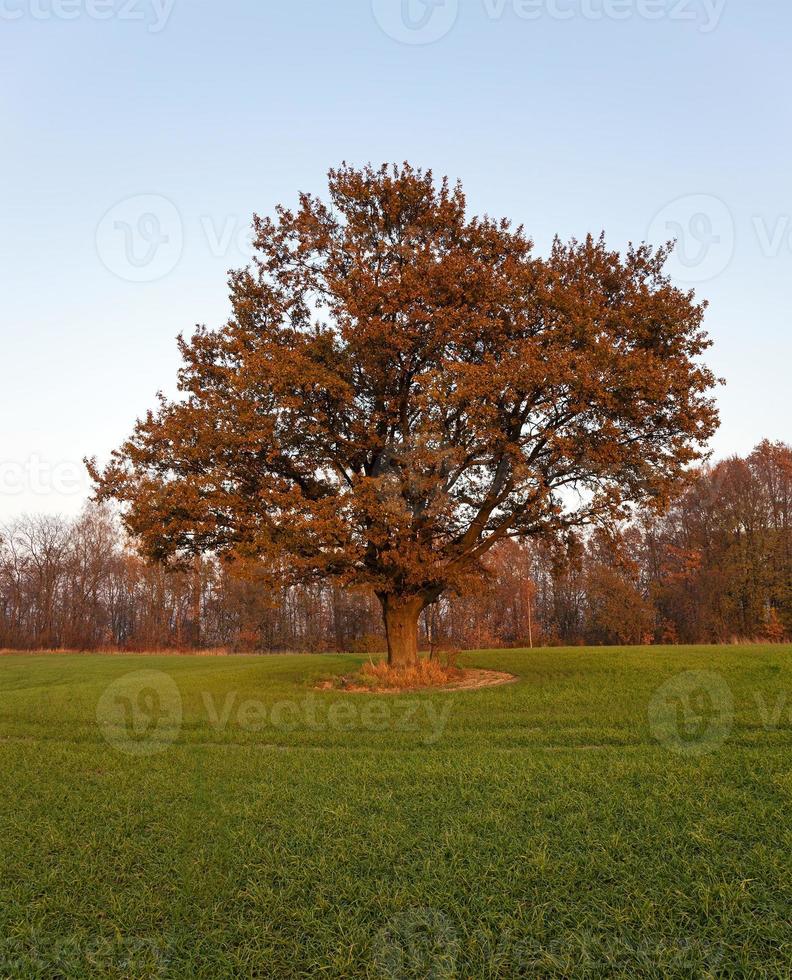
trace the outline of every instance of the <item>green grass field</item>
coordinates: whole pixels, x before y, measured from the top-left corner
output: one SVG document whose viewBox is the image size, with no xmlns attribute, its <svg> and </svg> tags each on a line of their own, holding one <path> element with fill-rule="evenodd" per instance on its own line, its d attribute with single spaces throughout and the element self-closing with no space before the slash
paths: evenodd
<svg viewBox="0 0 792 980">
<path fill-rule="evenodd" d="M 471 692 L 372 696 L 313 690 L 320 677 L 352 669 L 360 657 L 195 657 L 0 656 L 0 977 L 787 977 L 792 975 L 792 649 L 784 647 L 486 651 L 465 656 L 466 664 L 512 671 L 520 683 Z"/>
</svg>

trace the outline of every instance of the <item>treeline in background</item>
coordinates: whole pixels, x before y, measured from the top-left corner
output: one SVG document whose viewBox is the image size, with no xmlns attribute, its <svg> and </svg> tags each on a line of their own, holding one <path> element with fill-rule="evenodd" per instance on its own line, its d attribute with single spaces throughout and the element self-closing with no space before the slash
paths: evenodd
<svg viewBox="0 0 792 980">
<path fill-rule="evenodd" d="M 782 641 L 792 638 L 792 446 L 763 442 L 746 458 L 732 458 L 702 470 L 693 484 L 661 518 L 647 511 L 616 533 L 594 532 L 551 545 L 530 541 L 506 541 L 489 554 L 487 584 L 473 595 L 448 597 L 425 612 L 421 625 L 423 643 L 460 648 L 501 646 Z M 90 505 L 77 520 L 42 516 L 24 517 L 0 529 L 0 649 L 142 650 L 212 648 L 233 651 L 377 651 L 384 648 L 379 604 L 374 597 L 327 583 L 276 589 L 264 574 L 241 577 L 219 563 L 205 559 L 188 571 L 174 572 L 146 564 L 128 544 L 113 513 Z"/>
</svg>

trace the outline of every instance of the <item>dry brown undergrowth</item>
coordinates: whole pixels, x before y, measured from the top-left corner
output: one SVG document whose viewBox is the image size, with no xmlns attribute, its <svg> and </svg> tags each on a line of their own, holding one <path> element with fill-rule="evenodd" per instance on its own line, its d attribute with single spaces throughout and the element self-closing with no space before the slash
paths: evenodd
<svg viewBox="0 0 792 980">
<path fill-rule="evenodd" d="M 403 668 L 392 668 L 385 662 L 365 663 L 360 672 L 362 683 L 372 687 L 382 689 L 408 689 L 420 687 L 442 687 L 462 678 L 464 672 L 454 665 L 428 659 L 420 659 L 415 666 Z"/>
<path fill-rule="evenodd" d="M 357 674 L 327 679 L 317 686 L 322 690 L 341 690 L 351 693 L 369 693 L 392 694 L 405 691 L 436 690 L 467 690 L 510 683 L 518 680 L 514 675 L 504 672 L 479 669 L 464 669 L 439 663 L 433 660 L 420 660 L 416 667 L 396 669 L 389 667 L 386 662 L 368 663 Z"/>
</svg>

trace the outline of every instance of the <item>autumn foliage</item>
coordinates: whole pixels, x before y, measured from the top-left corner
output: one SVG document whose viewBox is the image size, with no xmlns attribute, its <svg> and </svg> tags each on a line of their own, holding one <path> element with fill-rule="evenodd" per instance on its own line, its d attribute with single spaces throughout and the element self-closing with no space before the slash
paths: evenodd
<svg viewBox="0 0 792 980">
<path fill-rule="evenodd" d="M 665 501 L 718 422 L 710 394 L 715 378 L 699 360 L 709 343 L 702 329 L 704 306 L 670 284 L 663 271 L 668 247 L 632 246 L 622 255 L 607 248 L 603 238 L 554 244 L 547 258 L 537 257 L 523 229 L 485 217 L 468 217 L 462 189 L 407 166 L 332 170 L 327 201 L 303 193 L 296 208 L 254 220 L 256 253 L 252 266 L 230 274 L 231 318 L 221 329 L 198 328 L 190 340 L 181 338 L 180 398 L 148 414 L 102 472 L 92 465 L 98 497 L 122 502 L 127 527 L 149 557 L 169 563 L 210 551 L 233 563 L 263 565 L 295 582 L 325 579 L 374 591 L 382 606 L 391 665 L 408 666 L 417 659 L 416 627 L 420 613 L 446 592 L 462 590 L 481 574 L 483 559 L 494 545 L 514 537 L 540 540 L 622 515 L 630 502 Z"/>
<path fill-rule="evenodd" d="M 788 642 L 792 636 L 792 446 L 764 441 L 750 454 L 703 467 L 663 515 L 639 507 L 628 525 L 570 533 L 562 539 L 504 539 L 486 554 L 487 578 L 462 595 L 446 592 L 419 620 L 419 644 L 441 667 L 453 661 L 453 651 L 467 648 L 656 643 Z M 153 650 L 300 651 L 350 651 L 378 656 L 385 648 L 380 606 L 373 595 L 328 579 L 288 584 L 288 576 L 269 582 L 266 567 L 240 578 L 237 565 L 209 557 L 178 572 L 140 558 L 108 508 L 91 506 L 75 520 L 30 515 L 0 526 L 0 649 Z"/>
</svg>

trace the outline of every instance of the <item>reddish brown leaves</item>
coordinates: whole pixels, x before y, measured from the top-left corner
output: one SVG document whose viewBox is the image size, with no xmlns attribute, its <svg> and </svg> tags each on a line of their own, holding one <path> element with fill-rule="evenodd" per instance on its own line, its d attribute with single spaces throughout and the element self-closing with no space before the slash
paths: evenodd
<svg viewBox="0 0 792 980">
<path fill-rule="evenodd" d="M 274 219 L 255 218 L 256 264 L 230 276 L 232 315 L 226 326 L 181 341 L 183 400 L 165 404 L 141 422 L 104 472 L 95 474 L 99 496 L 124 502 L 128 527 L 156 558 L 172 558 L 206 550 L 246 559 L 288 557 L 293 577 L 332 576 L 390 595 L 434 596 L 469 579 L 492 544 L 509 536 L 545 535 L 618 514 L 625 501 L 664 498 L 716 428 L 716 414 L 709 394 L 715 379 L 698 360 L 708 343 L 702 331 L 703 308 L 662 274 L 667 252 L 642 246 L 620 256 L 598 239 L 555 244 L 547 260 L 536 258 L 522 230 L 488 218 L 466 218 L 463 192 L 407 166 L 330 171 L 328 204 L 303 194 L 295 211 L 279 209 Z"/>
</svg>

